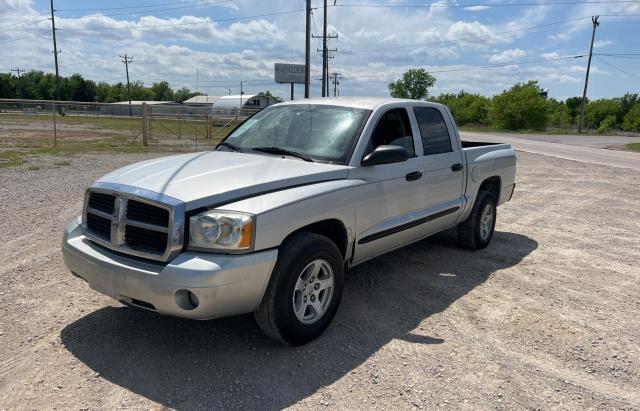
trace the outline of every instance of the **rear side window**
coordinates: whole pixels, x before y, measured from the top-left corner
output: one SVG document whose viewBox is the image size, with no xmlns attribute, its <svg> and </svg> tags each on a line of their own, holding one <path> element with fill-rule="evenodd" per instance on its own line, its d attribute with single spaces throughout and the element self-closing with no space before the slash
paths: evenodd
<svg viewBox="0 0 640 411">
<path fill-rule="evenodd" d="M 413 107 L 414 111 L 421 135 L 424 151 L 424 155 L 432 155 L 445 153 L 454 151 L 452 149 L 450 137 L 446 124 L 442 115 L 439 110 L 431 107 Z"/>
</svg>

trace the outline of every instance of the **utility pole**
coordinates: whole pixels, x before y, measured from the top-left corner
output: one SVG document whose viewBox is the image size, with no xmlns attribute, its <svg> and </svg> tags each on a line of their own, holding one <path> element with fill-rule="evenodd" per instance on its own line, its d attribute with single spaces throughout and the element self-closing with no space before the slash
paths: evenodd
<svg viewBox="0 0 640 411">
<path fill-rule="evenodd" d="M 310 77 L 310 58 L 311 36 L 311 0 L 306 0 L 306 28 L 305 51 L 305 84 L 304 97 L 309 99 Z"/>
<path fill-rule="evenodd" d="M 333 76 L 333 96 L 336 97 L 337 95 L 337 87 L 339 84 L 338 75 L 341 79 L 341 73 L 333 72 L 335 73 L 331 73 L 331 76 Z"/>
<path fill-rule="evenodd" d="M 131 101 L 130 82 L 129 77 L 128 64 L 132 62 L 134 57 L 128 56 L 126 52 L 124 56 L 120 55 L 118 56 L 123 59 L 122 61 L 125 65 L 126 72 L 127 86 L 127 94 L 129 105 L 129 115 L 131 118 L 132 114 Z"/>
<path fill-rule="evenodd" d="M 329 56 L 329 52 L 337 51 L 337 49 L 333 49 L 329 50 L 327 47 L 327 40 L 330 39 L 337 38 L 337 35 L 328 35 L 327 32 L 328 15 L 327 14 L 327 0 L 324 0 L 324 5 L 323 32 L 322 36 L 312 36 L 315 38 L 322 38 L 323 43 L 322 50 L 316 50 L 322 52 L 323 67 L 322 82 L 322 97 L 326 97 L 329 96 L 329 67 L 328 62 Z"/>
<path fill-rule="evenodd" d="M 18 67 L 15 68 L 11 68 L 10 71 L 13 72 L 17 72 L 17 78 L 20 78 L 20 73 L 23 72 L 24 74 L 25 70 Z M 20 85 L 16 84 L 16 97 L 22 97 L 19 86 Z"/>
<path fill-rule="evenodd" d="M 327 95 L 326 90 L 327 86 L 328 74 L 327 46 L 327 0 L 324 0 L 323 26 L 323 75 L 322 84 L 323 88 L 322 95 L 324 97 Z"/>
<path fill-rule="evenodd" d="M 578 127 L 578 133 L 581 133 L 582 131 L 584 119 L 584 114 L 587 95 L 588 84 L 590 72 L 590 68 L 592 59 L 594 42 L 595 38 L 596 29 L 599 25 L 599 16 L 593 16 L 592 18 L 593 28 L 590 49 L 584 87 L 583 95 L 581 105 L 580 117 Z"/>
<path fill-rule="evenodd" d="M 53 49 L 55 65 L 56 89 L 56 97 L 53 103 L 53 114 L 54 136 L 54 148 L 57 144 L 57 130 L 55 113 L 56 111 L 56 100 L 60 100 L 60 86 L 59 75 L 58 56 L 59 50 L 57 49 L 56 36 L 54 8 L 53 0 L 50 0 L 50 6 L 52 27 Z"/>
<path fill-rule="evenodd" d="M 239 110 L 240 115 L 242 114 L 243 100 L 243 95 L 244 93 L 243 88 L 243 84 L 247 82 L 245 81 L 240 81 L 240 103 Z"/>
</svg>

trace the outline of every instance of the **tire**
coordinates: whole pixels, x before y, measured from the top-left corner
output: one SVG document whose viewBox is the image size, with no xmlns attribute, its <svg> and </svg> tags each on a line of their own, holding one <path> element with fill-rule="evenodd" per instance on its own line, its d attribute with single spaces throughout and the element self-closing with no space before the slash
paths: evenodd
<svg viewBox="0 0 640 411">
<path fill-rule="evenodd" d="M 496 220 L 496 199 L 490 191 L 481 190 L 478 194 L 472 211 L 467 220 L 461 223 L 457 227 L 457 235 L 459 243 L 464 247 L 475 250 L 484 248 L 488 246 L 492 238 L 494 232 Z M 492 221 L 485 220 L 488 212 Z"/>
<path fill-rule="evenodd" d="M 300 232 L 287 239 L 280 248 L 276 264 L 262 302 L 254 314 L 258 326 L 269 337 L 284 344 L 299 345 L 304 344 L 318 337 L 326 330 L 336 313 L 342 296 L 344 271 L 342 256 L 335 244 L 327 238 L 316 233 Z M 319 271 L 315 279 L 312 274 L 317 267 Z M 329 273 L 333 279 L 333 284 L 330 288 Z M 316 313 L 325 309 L 320 315 Z"/>
</svg>

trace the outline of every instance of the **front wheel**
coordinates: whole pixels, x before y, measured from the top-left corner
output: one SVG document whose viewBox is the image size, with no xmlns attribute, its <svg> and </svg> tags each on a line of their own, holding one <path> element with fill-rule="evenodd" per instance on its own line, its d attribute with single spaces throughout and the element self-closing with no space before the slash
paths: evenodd
<svg viewBox="0 0 640 411">
<path fill-rule="evenodd" d="M 254 314 L 257 324 L 265 334 L 277 341 L 295 345 L 307 343 L 322 334 L 329 325 L 337 310 L 342 295 L 344 268 L 341 255 L 335 244 L 326 237 L 313 233 L 302 232 L 292 236 L 284 242 L 279 251 L 278 259 L 263 299 L 258 309 Z"/>
<path fill-rule="evenodd" d="M 478 194 L 472 211 L 467 220 L 458 225 L 457 230 L 458 241 L 464 246 L 471 249 L 481 249 L 488 246 L 492 238 L 494 232 L 496 220 L 496 202 L 493 194 L 487 191 L 481 190 Z"/>
</svg>

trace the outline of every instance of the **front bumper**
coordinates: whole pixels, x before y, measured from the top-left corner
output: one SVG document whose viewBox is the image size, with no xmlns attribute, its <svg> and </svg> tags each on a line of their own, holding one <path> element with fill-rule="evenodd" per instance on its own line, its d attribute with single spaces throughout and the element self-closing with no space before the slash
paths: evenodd
<svg viewBox="0 0 640 411">
<path fill-rule="evenodd" d="M 210 319 L 252 312 L 258 307 L 264 294 L 277 258 L 277 249 L 240 255 L 225 255 L 184 251 L 169 263 L 146 262 L 140 259 L 127 257 L 96 245 L 85 237 L 78 222 L 74 221 L 67 226 L 63 235 L 62 248 L 64 262 L 73 274 L 85 280 L 91 288 L 117 300 L 168 315 L 196 319 Z M 193 307 L 192 299 L 185 300 L 188 291 L 196 296 L 197 306 Z"/>
</svg>

